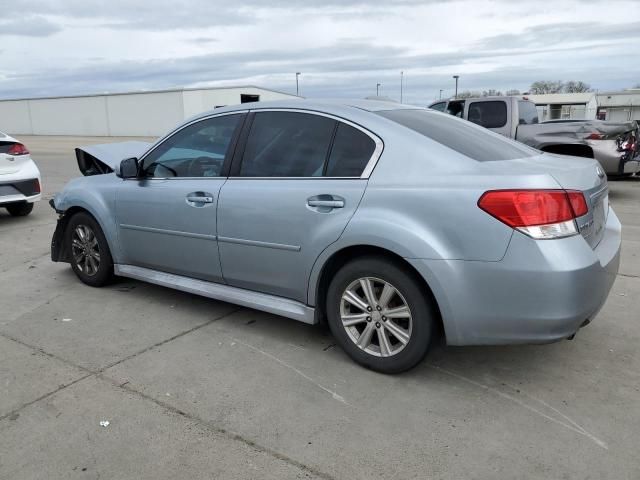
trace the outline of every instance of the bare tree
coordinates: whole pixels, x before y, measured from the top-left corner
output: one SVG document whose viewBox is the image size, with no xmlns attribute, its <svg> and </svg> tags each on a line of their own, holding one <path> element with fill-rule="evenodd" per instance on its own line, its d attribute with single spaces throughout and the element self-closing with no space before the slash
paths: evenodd
<svg viewBox="0 0 640 480">
<path fill-rule="evenodd" d="M 459 92 L 457 97 L 458 99 L 463 98 L 467 98 L 480 97 L 482 96 L 482 92 L 465 90 L 466 91 Z"/>
<path fill-rule="evenodd" d="M 529 90 L 531 94 L 543 94 L 558 93 L 562 92 L 564 85 L 563 81 L 548 81 L 543 80 L 532 83 Z"/>
<path fill-rule="evenodd" d="M 503 94 L 501 91 L 493 89 L 489 89 L 482 92 L 482 96 L 484 97 L 491 96 L 502 96 Z"/>
<path fill-rule="evenodd" d="M 517 89 L 510 89 L 505 92 L 505 94 L 508 96 L 517 96 L 521 95 L 521 92 Z"/>
<path fill-rule="evenodd" d="M 567 81 L 564 87 L 564 91 L 567 93 L 581 93 L 588 92 L 592 91 L 590 85 L 584 82 L 580 81 L 572 81 Z"/>
</svg>

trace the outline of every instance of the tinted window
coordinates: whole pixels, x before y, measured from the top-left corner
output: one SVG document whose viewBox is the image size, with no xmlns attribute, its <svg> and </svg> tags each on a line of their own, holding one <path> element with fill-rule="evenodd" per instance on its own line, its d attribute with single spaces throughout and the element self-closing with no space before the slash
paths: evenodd
<svg viewBox="0 0 640 480">
<path fill-rule="evenodd" d="M 505 102 L 501 101 L 484 101 L 482 102 L 474 102 L 469 105 L 468 120 L 486 128 L 499 128 L 505 126 L 507 122 L 507 107 Z"/>
<path fill-rule="evenodd" d="M 440 111 L 445 111 L 445 110 L 447 103 L 445 102 L 441 102 L 439 103 L 434 104 L 429 108 Z"/>
<path fill-rule="evenodd" d="M 359 177 L 368 163 L 372 156 L 376 146 L 372 138 L 363 132 L 355 128 L 343 123 L 339 123 L 330 155 L 325 176 L 334 177 Z"/>
<path fill-rule="evenodd" d="M 380 115 L 419 133 L 449 148 L 478 161 L 508 160 L 536 155 L 538 152 L 524 145 L 477 127 L 465 121 L 426 110 L 395 110 L 376 112 Z"/>
<path fill-rule="evenodd" d="M 240 170 L 240 176 L 259 177 L 308 177 L 321 176 L 335 127 L 335 121 L 326 117 L 311 114 L 290 112 L 259 112 L 255 115 L 247 141 Z"/>
<path fill-rule="evenodd" d="M 536 124 L 539 122 L 538 117 L 538 112 L 536 107 L 534 103 L 527 101 L 518 101 L 519 113 L 519 124 Z"/>
<path fill-rule="evenodd" d="M 147 177 L 215 177 L 219 176 L 235 130 L 242 115 L 226 115 L 197 122 L 184 128 L 165 140 L 144 159 L 144 170 Z"/>
</svg>

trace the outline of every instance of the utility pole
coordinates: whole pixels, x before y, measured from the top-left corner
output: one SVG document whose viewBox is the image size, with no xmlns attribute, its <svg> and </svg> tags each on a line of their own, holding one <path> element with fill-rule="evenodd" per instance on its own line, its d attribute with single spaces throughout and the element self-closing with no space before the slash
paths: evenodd
<svg viewBox="0 0 640 480">
<path fill-rule="evenodd" d="M 401 71 L 400 74 L 400 102 L 402 105 L 403 101 L 403 71 Z"/>
<path fill-rule="evenodd" d="M 299 77 L 301 74 L 301 72 L 296 72 L 296 96 L 299 96 Z"/>
<path fill-rule="evenodd" d="M 458 83 L 459 75 L 454 75 L 453 77 L 455 80 L 455 94 L 454 98 L 456 98 L 457 100 L 458 90 Z"/>
<path fill-rule="evenodd" d="M 379 94 L 379 90 L 382 85 L 381 83 L 377 83 L 376 86 L 376 95 L 378 98 Z"/>
<path fill-rule="evenodd" d="M 442 98 L 443 89 L 440 89 L 439 92 L 439 99 L 443 99 Z"/>
</svg>

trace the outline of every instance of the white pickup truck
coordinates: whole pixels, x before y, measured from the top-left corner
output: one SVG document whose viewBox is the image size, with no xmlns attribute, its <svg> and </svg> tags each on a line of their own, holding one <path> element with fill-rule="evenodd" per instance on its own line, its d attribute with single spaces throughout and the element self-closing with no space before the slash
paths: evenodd
<svg viewBox="0 0 640 480">
<path fill-rule="evenodd" d="M 523 96 L 503 96 L 444 100 L 432 103 L 429 107 L 462 118 L 546 152 L 592 158 L 598 160 L 607 174 L 612 176 L 617 175 L 633 174 L 640 171 L 640 148 L 637 122 L 610 122 L 595 120 L 557 120 L 539 123 L 536 105 Z"/>
</svg>

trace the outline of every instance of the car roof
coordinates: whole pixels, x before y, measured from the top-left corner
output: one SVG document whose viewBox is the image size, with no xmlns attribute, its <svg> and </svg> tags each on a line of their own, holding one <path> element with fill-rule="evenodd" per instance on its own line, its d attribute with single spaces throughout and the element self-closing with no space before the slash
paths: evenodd
<svg viewBox="0 0 640 480">
<path fill-rule="evenodd" d="M 363 99 L 299 99 L 291 99 L 260 102 L 254 102 L 218 108 L 217 109 L 201 113 L 189 120 L 193 120 L 215 114 L 238 111 L 269 109 L 296 109 L 316 111 L 330 113 L 335 113 L 344 112 L 344 109 L 356 109 L 361 111 L 372 112 L 406 109 L 424 109 L 424 107 L 400 104 L 395 102 Z"/>
</svg>

